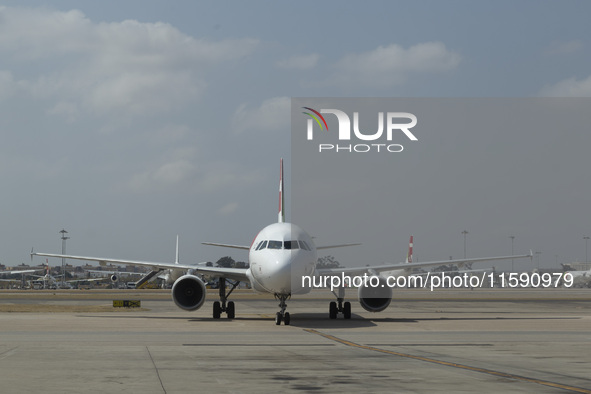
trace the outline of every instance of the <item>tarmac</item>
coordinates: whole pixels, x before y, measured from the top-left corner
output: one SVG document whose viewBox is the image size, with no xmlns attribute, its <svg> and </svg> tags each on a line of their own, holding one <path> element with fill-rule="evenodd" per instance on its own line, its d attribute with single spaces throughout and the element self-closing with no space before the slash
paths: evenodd
<svg viewBox="0 0 591 394">
<path fill-rule="evenodd" d="M 219 393 L 313 392 L 436 393 L 591 393 L 591 289 L 442 289 L 434 291 L 411 289 L 397 291 L 389 308 L 379 314 L 364 311 L 350 293 L 353 309 L 352 320 L 328 320 L 329 292 L 316 292 L 287 301 L 292 325 L 275 326 L 273 319 L 279 303 L 271 297 L 240 291 L 232 298 L 236 303 L 236 319 L 211 319 L 211 301 L 216 297 L 213 290 L 201 310 L 189 313 L 178 309 L 171 300 L 169 290 L 155 291 L 0 291 L 0 365 L 1 393 L 41 392 L 46 393 L 102 392 L 160 393 L 214 392 Z M 112 300 L 141 300 L 141 309 L 112 309 Z"/>
</svg>

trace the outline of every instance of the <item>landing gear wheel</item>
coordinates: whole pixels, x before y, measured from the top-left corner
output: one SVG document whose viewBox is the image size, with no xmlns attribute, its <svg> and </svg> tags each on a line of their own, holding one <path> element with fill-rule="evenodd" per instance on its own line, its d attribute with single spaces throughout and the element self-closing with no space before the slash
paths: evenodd
<svg viewBox="0 0 591 394">
<path fill-rule="evenodd" d="M 343 309 L 344 319 L 350 319 L 351 317 L 351 303 L 349 302 L 345 302 L 344 305 Z"/>
<path fill-rule="evenodd" d="M 219 319 L 221 316 L 221 306 L 219 301 L 215 301 L 213 304 L 213 318 L 215 319 Z"/>
<path fill-rule="evenodd" d="M 290 325 L 290 314 L 287 312 L 286 311 L 283 318 L 284 324 L 285 325 Z"/>
<path fill-rule="evenodd" d="M 332 301 L 329 305 L 329 318 L 332 319 L 336 319 L 337 317 L 337 313 L 338 311 L 336 302 Z"/>
<path fill-rule="evenodd" d="M 277 312 L 276 314 L 275 323 L 276 325 L 280 325 L 282 321 L 282 316 L 280 312 Z"/>
<path fill-rule="evenodd" d="M 235 305 L 233 301 L 229 301 L 227 307 L 226 314 L 227 312 L 227 318 L 230 319 L 234 319 L 235 317 Z"/>
</svg>

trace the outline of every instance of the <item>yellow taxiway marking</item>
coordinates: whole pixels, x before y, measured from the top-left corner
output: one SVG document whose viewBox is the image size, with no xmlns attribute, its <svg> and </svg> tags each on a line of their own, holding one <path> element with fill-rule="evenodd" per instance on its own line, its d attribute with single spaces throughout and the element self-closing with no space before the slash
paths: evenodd
<svg viewBox="0 0 591 394">
<path fill-rule="evenodd" d="M 336 337 L 332 335 L 323 333 L 313 329 L 305 329 L 307 332 L 321 336 L 325 338 L 348 346 L 407 358 L 428 362 L 451 367 L 502 377 L 528 382 L 561 389 L 579 393 L 591 394 L 591 390 L 538 379 L 521 376 L 508 373 L 460 364 L 443 361 L 420 356 L 397 352 L 359 344 Z"/>
</svg>

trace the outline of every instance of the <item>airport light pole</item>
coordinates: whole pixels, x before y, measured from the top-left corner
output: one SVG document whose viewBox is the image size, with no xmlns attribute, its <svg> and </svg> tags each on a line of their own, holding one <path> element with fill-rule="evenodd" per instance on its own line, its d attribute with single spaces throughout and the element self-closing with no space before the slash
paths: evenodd
<svg viewBox="0 0 591 394">
<path fill-rule="evenodd" d="M 515 237 L 516 236 L 512 235 L 508 237 L 511 238 L 512 244 L 512 250 L 511 254 L 513 257 L 514 253 L 514 241 Z M 512 272 L 514 272 L 514 259 L 512 259 Z"/>
<path fill-rule="evenodd" d="M 591 238 L 588 236 L 584 236 L 583 238 L 585 241 L 585 262 L 588 263 L 587 250 L 588 250 L 587 245 L 588 247 L 588 240 Z"/>
<path fill-rule="evenodd" d="M 464 259 L 466 259 L 466 236 L 469 232 L 467 230 L 463 230 L 461 234 L 463 234 L 464 238 Z"/>
<path fill-rule="evenodd" d="M 62 235 L 61 240 L 62 238 L 62 255 L 65 255 L 66 251 L 66 240 L 70 238 L 65 235 L 69 233 L 64 229 L 63 228 L 60 232 Z M 62 258 L 62 288 L 66 287 L 65 286 L 65 258 Z"/>
</svg>

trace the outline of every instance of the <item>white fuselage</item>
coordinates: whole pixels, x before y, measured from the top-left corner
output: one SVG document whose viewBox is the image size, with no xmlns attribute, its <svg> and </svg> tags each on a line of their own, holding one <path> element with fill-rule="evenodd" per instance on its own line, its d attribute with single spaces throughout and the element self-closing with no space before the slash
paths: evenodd
<svg viewBox="0 0 591 394">
<path fill-rule="evenodd" d="M 249 261 L 250 267 L 247 272 L 247 276 L 256 291 L 282 295 L 295 294 L 310 291 L 302 287 L 302 276 L 308 275 L 313 276 L 315 272 L 317 257 L 317 251 L 311 237 L 303 230 L 297 226 L 290 223 L 274 223 L 261 230 L 254 240 L 249 251 Z"/>
</svg>

